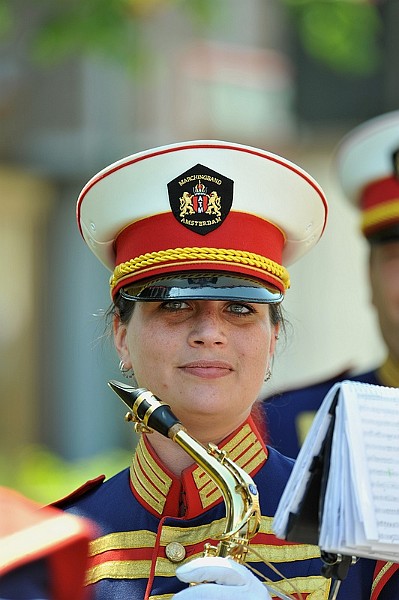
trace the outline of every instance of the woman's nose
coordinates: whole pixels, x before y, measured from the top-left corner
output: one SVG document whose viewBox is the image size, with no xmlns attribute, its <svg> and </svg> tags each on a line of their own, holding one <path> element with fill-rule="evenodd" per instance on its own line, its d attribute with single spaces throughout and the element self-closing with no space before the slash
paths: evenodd
<svg viewBox="0 0 399 600">
<path fill-rule="evenodd" d="M 223 321 L 217 311 L 210 309 L 202 310 L 195 317 L 192 328 L 189 335 L 189 343 L 195 345 L 223 345 L 226 341 L 226 334 L 225 334 Z"/>
</svg>

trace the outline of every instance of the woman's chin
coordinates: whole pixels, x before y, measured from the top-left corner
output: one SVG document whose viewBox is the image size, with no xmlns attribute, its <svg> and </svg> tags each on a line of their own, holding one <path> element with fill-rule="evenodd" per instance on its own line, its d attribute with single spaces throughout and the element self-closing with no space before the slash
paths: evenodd
<svg viewBox="0 0 399 600">
<path fill-rule="evenodd" d="M 209 441 L 216 436 L 223 437 L 240 425 L 247 417 L 250 413 L 250 409 L 246 410 L 232 409 L 232 403 L 225 403 L 216 405 L 208 402 L 198 403 L 198 401 L 187 410 L 180 410 L 177 415 L 183 424 L 186 426 L 189 433 L 200 432 L 212 434 L 209 438 Z"/>
</svg>

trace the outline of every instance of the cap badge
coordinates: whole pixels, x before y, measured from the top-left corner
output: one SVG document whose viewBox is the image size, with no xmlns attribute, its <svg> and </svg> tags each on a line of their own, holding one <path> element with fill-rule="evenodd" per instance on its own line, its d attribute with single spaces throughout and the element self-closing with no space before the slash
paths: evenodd
<svg viewBox="0 0 399 600">
<path fill-rule="evenodd" d="M 393 152 L 392 157 L 393 159 L 394 175 L 398 180 L 399 178 L 399 148 Z"/>
<path fill-rule="evenodd" d="M 168 183 L 168 189 L 170 205 L 174 216 L 182 225 L 195 232 L 204 235 L 212 231 L 221 225 L 227 216 L 231 208 L 233 196 L 233 181 L 226 177 L 202 165 L 198 164 Z"/>
</svg>

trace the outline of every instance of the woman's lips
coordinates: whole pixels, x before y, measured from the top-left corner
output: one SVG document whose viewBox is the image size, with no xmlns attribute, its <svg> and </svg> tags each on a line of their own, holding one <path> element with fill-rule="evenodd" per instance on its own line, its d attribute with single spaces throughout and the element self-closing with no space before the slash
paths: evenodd
<svg viewBox="0 0 399 600">
<path fill-rule="evenodd" d="M 228 375 L 234 370 L 231 364 L 221 361 L 193 361 L 180 367 L 182 370 L 193 375 L 204 378 L 216 378 L 223 377 Z"/>
</svg>

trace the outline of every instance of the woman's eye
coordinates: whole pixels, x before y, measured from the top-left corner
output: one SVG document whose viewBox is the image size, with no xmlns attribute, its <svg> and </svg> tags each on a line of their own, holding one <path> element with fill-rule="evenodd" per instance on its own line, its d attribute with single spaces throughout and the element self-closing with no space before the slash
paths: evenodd
<svg viewBox="0 0 399 600">
<path fill-rule="evenodd" d="M 178 311 L 184 309 L 188 307 L 188 305 L 186 302 L 178 300 L 170 300 L 172 301 L 165 302 L 161 304 L 162 309 L 172 311 Z"/>
<path fill-rule="evenodd" d="M 229 312 L 240 315 L 245 314 L 250 314 L 254 312 L 254 310 L 251 306 L 245 305 L 247 304 L 233 303 L 235 304 L 230 304 L 228 307 Z"/>
</svg>

